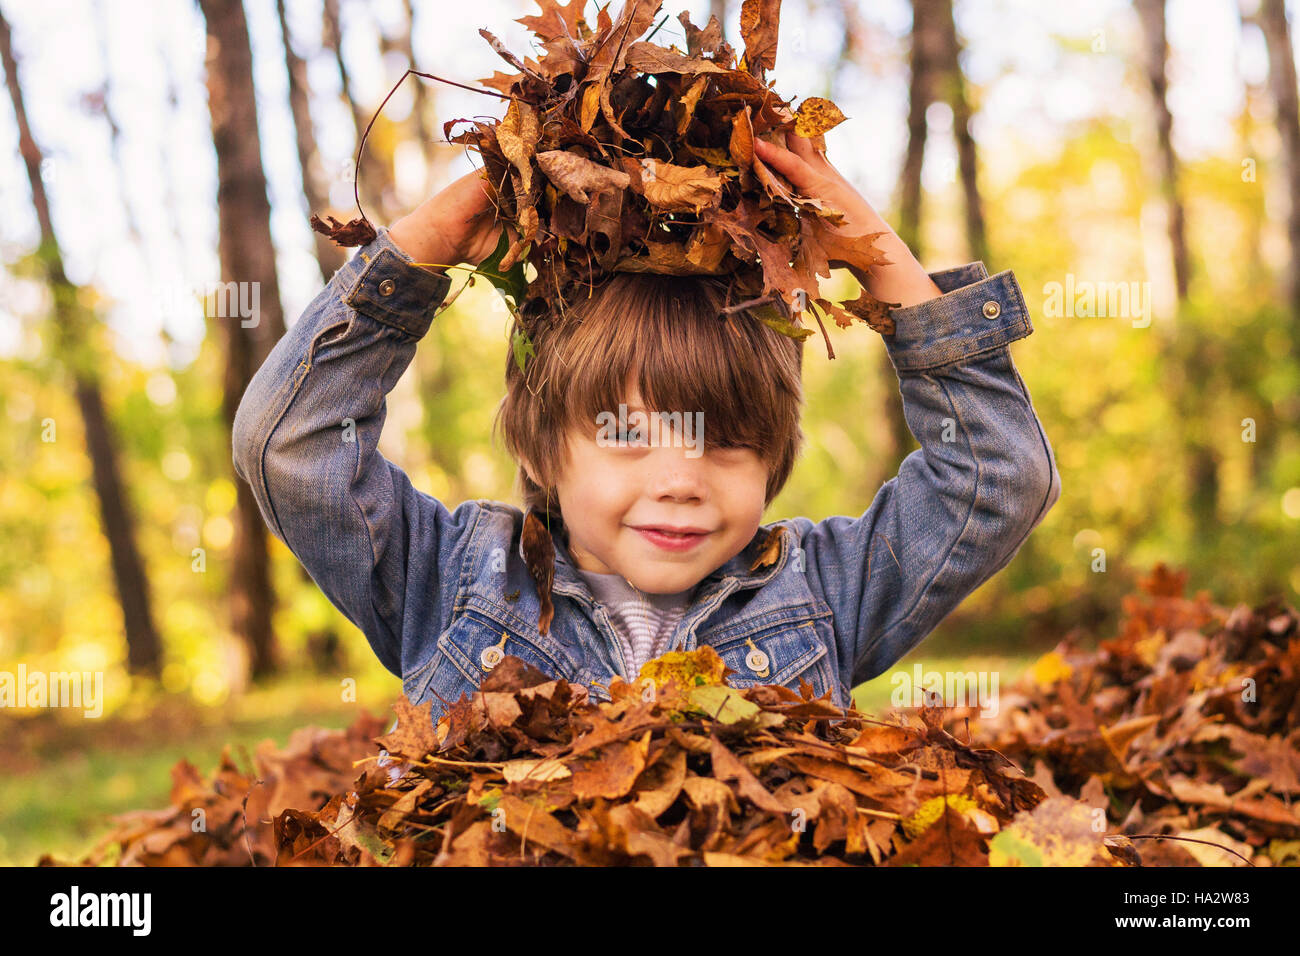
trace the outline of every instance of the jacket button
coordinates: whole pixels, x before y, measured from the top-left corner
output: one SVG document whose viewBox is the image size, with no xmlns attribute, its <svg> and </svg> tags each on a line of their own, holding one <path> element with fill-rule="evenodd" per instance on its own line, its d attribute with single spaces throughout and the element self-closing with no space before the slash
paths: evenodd
<svg viewBox="0 0 1300 956">
<path fill-rule="evenodd" d="M 496 666 L 503 658 L 504 654 L 500 647 L 492 646 L 484 649 L 480 655 L 480 661 L 484 669 L 490 670 Z"/>
<path fill-rule="evenodd" d="M 395 291 L 395 282 L 391 279 L 385 279 L 380 282 L 378 287 L 380 294 L 384 296 L 389 296 Z"/>
<path fill-rule="evenodd" d="M 746 665 L 759 676 L 764 676 L 769 667 L 770 663 L 768 655 L 761 650 L 755 649 L 750 651 L 746 658 Z"/>
<path fill-rule="evenodd" d="M 1000 307 L 997 301 L 990 300 L 984 303 L 982 310 L 984 316 L 988 319 L 996 319 L 1000 314 Z"/>
</svg>

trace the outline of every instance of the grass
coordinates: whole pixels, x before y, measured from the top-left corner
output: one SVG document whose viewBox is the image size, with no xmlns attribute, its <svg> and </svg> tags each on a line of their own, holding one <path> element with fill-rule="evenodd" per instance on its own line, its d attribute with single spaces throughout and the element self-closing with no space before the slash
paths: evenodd
<svg viewBox="0 0 1300 956">
<path fill-rule="evenodd" d="M 66 721 L 48 713 L 29 720 L 17 719 L 0 728 L 0 737 L 19 743 L 0 757 L 0 865 L 32 865 L 45 853 L 65 861 L 79 859 L 111 827 L 110 816 L 129 810 L 166 807 L 171 787 L 170 768 L 184 757 L 207 776 L 214 770 L 227 743 L 240 766 L 252 764 L 239 748 L 251 755 L 259 741 L 269 738 L 284 747 L 292 730 L 305 725 L 340 728 L 350 725 L 364 709 L 373 714 L 386 712 L 401 688 L 396 678 L 359 681 L 357 698 L 362 704 L 341 702 L 335 682 L 303 676 L 258 687 L 220 708 L 205 708 L 177 699 L 163 700 L 146 718 Z"/>
<path fill-rule="evenodd" d="M 985 686 L 990 690 L 1007 690 L 1036 659 L 1038 655 L 1018 656 L 979 655 L 944 655 L 913 653 L 878 677 L 854 688 L 854 704 L 858 709 L 870 714 L 878 714 L 894 706 L 893 695 L 898 691 L 905 707 L 917 664 L 921 664 L 923 681 L 928 680 L 927 675 L 936 671 L 946 683 L 950 674 L 986 673 Z M 906 675 L 908 683 L 904 683 L 896 675 Z"/>
<path fill-rule="evenodd" d="M 0 865 L 33 865 L 44 853 L 66 861 L 79 859 L 110 827 L 110 816 L 130 810 L 166 807 L 171 786 L 170 769 L 178 760 L 187 759 L 206 776 L 214 770 L 226 744 L 242 767 L 252 763 L 238 748 L 251 752 L 267 737 L 284 747 L 292 730 L 307 725 L 341 728 L 353 723 L 363 705 L 341 702 L 334 681 L 303 675 L 255 688 L 220 708 L 202 708 L 184 699 L 162 699 L 144 717 L 70 721 L 51 712 L 0 727 L 0 737 L 18 743 L 0 753 Z M 886 673 L 854 689 L 855 706 L 867 713 L 878 714 L 890 708 L 896 674 L 913 675 L 915 664 L 921 663 L 923 673 L 983 671 L 997 675 L 1000 688 L 1008 688 L 1036 657 L 927 653 L 917 651 Z M 356 698 L 372 713 L 384 713 L 400 691 L 400 682 L 386 674 L 360 681 Z"/>
</svg>

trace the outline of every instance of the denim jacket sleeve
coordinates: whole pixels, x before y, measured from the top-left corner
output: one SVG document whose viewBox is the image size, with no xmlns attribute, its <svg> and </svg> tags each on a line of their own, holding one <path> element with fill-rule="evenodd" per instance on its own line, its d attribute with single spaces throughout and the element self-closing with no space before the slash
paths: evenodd
<svg viewBox="0 0 1300 956">
<path fill-rule="evenodd" d="M 1020 288 L 1010 270 L 989 277 L 982 261 L 930 274 L 942 295 L 916 305 L 890 310 L 897 328 L 883 339 L 899 379 L 906 422 L 921 447 L 904 458 L 897 476 L 884 484 L 861 517 L 833 516 L 815 524 L 807 518 L 796 519 L 808 576 L 832 608 L 840 660 L 852 667 L 852 685 L 879 675 L 919 643 L 970 593 L 1008 563 L 1061 494 L 1053 452 L 1010 354 L 1009 343 L 1031 334 L 1032 328 Z"/>
<path fill-rule="evenodd" d="M 443 596 L 456 590 L 438 586 L 441 569 L 454 574 L 463 565 L 459 555 L 479 508 L 472 500 L 450 511 L 439 501 L 415 489 L 405 474 L 376 449 L 386 414 L 386 397 L 408 366 L 451 282 L 447 276 L 419 266 L 381 230 L 340 268 L 274 348 L 245 391 L 233 425 L 233 457 L 236 471 L 251 487 L 269 528 L 299 559 L 326 595 L 366 636 L 383 665 L 400 676 L 403 649 L 419 645 L 406 637 L 446 629 L 452 611 Z"/>
</svg>

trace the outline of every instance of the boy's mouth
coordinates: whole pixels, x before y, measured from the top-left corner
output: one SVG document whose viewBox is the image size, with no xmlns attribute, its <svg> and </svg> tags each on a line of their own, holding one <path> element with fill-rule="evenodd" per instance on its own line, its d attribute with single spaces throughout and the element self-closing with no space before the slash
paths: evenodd
<svg viewBox="0 0 1300 956">
<path fill-rule="evenodd" d="M 704 529 L 691 527 L 679 528 L 668 526 L 634 526 L 634 529 L 648 541 L 658 547 L 672 551 L 684 551 L 693 548 L 707 537 L 710 532 Z"/>
</svg>

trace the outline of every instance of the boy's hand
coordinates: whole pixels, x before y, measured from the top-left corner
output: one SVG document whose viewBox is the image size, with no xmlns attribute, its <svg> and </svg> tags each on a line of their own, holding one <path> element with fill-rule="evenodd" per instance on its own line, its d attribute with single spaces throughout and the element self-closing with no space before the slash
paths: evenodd
<svg viewBox="0 0 1300 956">
<path fill-rule="evenodd" d="M 786 178 L 804 198 L 821 200 L 844 214 L 844 222 L 837 230 L 847 235 L 860 235 L 871 232 L 886 231 L 890 228 L 868 202 L 829 161 L 824 153 L 815 149 L 808 138 L 789 132 L 786 136 L 787 149 L 755 138 L 755 151 L 763 162 Z"/>
<path fill-rule="evenodd" d="M 883 301 L 909 306 L 937 297 L 941 291 L 898 236 L 866 200 L 807 138 L 788 131 L 785 148 L 755 138 L 755 152 L 759 159 L 788 180 L 803 197 L 821 200 L 844 214 L 842 226 L 828 227 L 847 236 L 858 236 L 875 232 L 885 232 L 873 244 L 889 258 L 888 264 L 870 266 L 852 262 L 831 261 L 832 266 L 847 266 L 872 295 Z"/>
<path fill-rule="evenodd" d="M 495 221 L 495 210 L 480 171 L 476 170 L 461 177 L 446 187 L 409 214 L 393 223 L 389 229 L 389 236 L 396 245 L 412 257 L 417 263 L 435 266 L 449 266 L 467 262 L 477 264 L 487 258 L 498 245 L 501 228 Z"/>
</svg>

